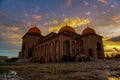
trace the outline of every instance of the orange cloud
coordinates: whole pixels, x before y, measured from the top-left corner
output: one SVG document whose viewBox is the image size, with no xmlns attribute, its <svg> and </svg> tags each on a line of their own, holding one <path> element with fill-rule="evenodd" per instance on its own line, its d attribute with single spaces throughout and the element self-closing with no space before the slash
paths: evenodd
<svg viewBox="0 0 120 80">
<path fill-rule="evenodd" d="M 103 37 L 103 39 L 101 40 L 105 41 L 111 39 L 108 37 Z"/>
<path fill-rule="evenodd" d="M 118 23 L 120 22 L 120 15 L 116 15 L 118 16 L 115 16 L 111 19 Z"/>
<path fill-rule="evenodd" d="M 41 15 L 33 15 L 35 14 L 32 15 L 28 13 L 24 13 L 23 15 L 27 18 L 31 20 L 37 20 L 37 21 L 41 20 L 43 16 Z M 38 9 L 37 6 L 36 9 Z"/>
<path fill-rule="evenodd" d="M 113 54 L 117 54 L 120 53 L 120 52 L 117 52 L 113 49 L 115 48 L 120 49 L 120 48 L 119 44 L 120 46 L 120 42 L 107 41 L 104 41 L 104 43 L 105 47 L 104 45 L 105 54 L 109 55 Z"/>
<path fill-rule="evenodd" d="M 100 2 L 104 4 L 107 4 L 108 3 L 107 0 L 98 0 L 98 2 Z"/>
<path fill-rule="evenodd" d="M 21 45 L 21 39 L 22 35 L 21 34 L 17 34 L 9 32 L 10 33 L 1 33 L 1 37 L 6 38 L 4 39 L 8 39 L 8 41 L 6 42 L 16 45 Z M 15 42 L 15 40 L 16 40 L 16 41 Z"/>
<path fill-rule="evenodd" d="M 32 15 L 32 18 L 37 20 L 41 20 L 42 18 L 42 16 L 38 15 Z"/>
<path fill-rule="evenodd" d="M 44 25 L 47 26 L 54 25 L 58 24 L 58 21 L 56 20 L 52 20 L 54 21 L 45 22 Z"/>
<path fill-rule="evenodd" d="M 19 27 L 14 26 L 12 27 L 8 27 L 5 29 L 13 31 L 18 31 L 19 29 Z"/>
<path fill-rule="evenodd" d="M 76 28 L 77 27 L 81 27 L 79 26 L 87 24 L 91 21 L 88 19 L 80 19 L 79 17 L 75 17 L 73 18 L 64 18 L 61 24 L 56 25 L 58 26 L 55 25 L 54 27 L 54 25 L 49 28 L 49 31 L 54 31 L 58 32 L 58 31 L 61 27 L 66 25 L 67 24 L 71 26 L 72 27 Z"/>
</svg>

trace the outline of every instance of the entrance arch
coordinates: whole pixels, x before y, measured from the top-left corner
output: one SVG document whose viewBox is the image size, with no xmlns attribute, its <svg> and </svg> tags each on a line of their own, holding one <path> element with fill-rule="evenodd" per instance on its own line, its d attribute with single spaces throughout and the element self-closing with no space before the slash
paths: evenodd
<svg viewBox="0 0 120 80">
<path fill-rule="evenodd" d="M 64 55 L 70 56 L 70 44 L 68 40 L 67 39 L 64 43 Z"/>
<path fill-rule="evenodd" d="M 68 40 L 66 40 L 65 42 L 64 40 L 63 47 L 63 57 L 62 55 L 61 59 L 63 62 L 71 61 L 70 52 L 70 44 Z"/>
</svg>

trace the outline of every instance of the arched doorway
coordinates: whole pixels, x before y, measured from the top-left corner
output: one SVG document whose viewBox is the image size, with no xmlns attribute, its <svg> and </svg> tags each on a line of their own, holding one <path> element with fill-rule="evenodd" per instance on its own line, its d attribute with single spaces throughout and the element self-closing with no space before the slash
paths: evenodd
<svg viewBox="0 0 120 80">
<path fill-rule="evenodd" d="M 64 54 L 61 59 L 63 62 L 71 61 L 70 52 L 70 44 L 68 40 L 66 40 L 65 42 L 64 40 L 63 48 L 64 52 L 63 50 Z"/>
<path fill-rule="evenodd" d="M 64 55 L 66 55 L 70 56 L 70 45 L 68 40 L 67 39 L 64 43 Z"/>
</svg>

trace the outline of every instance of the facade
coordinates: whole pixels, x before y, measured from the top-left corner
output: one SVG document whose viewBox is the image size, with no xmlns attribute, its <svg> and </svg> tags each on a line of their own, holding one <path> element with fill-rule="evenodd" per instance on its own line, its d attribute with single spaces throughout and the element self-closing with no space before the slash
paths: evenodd
<svg viewBox="0 0 120 80">
<path fill-rule="evenodd" d="M 45 36 L 42 35 L 40 30 L 36 26 L 32 28 L 28 30 L 28 31 L 22 38 L 22 47 L 20 52 L 19 53 L 19 59 L 30 59 L 32 63 L 33 62 L 46 62 L 44 63 L 51 62 L 56 62 L 73 61 L 77 61 L 77 59 L 82 60 L 95 60 L 99 59 L 104 58 L 104 52 L 102 38 L 100 35 L 96 34 L 96 33 L 93 29 L 88 27 L 83 30 L 82 35 L 79 34 L 75 32 L 75 31 L 72 27 L 67 25 L 62 27 L 59 31 L 60 32 L 56 33 L 52 32 Z"/>
</svg>

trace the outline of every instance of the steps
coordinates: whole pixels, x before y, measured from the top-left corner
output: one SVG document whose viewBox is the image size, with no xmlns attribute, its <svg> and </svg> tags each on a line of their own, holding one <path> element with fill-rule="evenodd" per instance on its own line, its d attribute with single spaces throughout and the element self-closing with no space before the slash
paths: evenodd
<svg viewBox="0 0 120 80">
<path fill-rule="evenodd" d="M 31 63 L 31 58 L 27 59 L 19 59 L 15 62 L 22 63 Z"/>
</svg>

